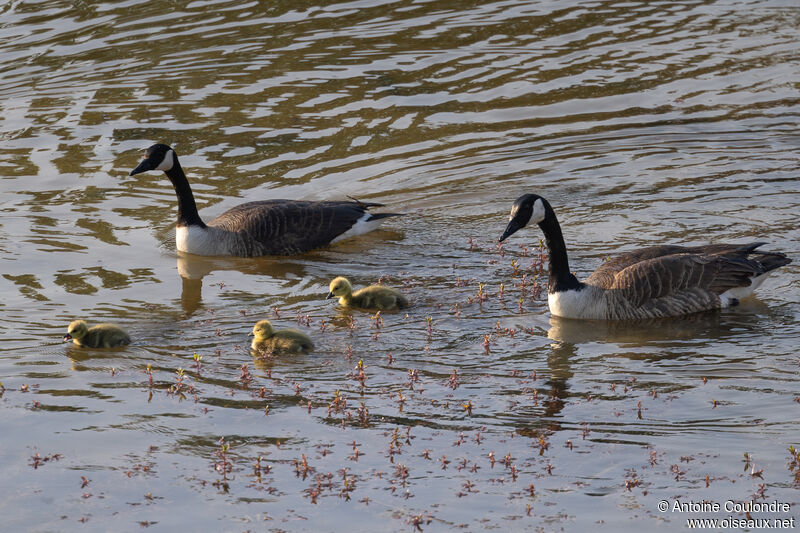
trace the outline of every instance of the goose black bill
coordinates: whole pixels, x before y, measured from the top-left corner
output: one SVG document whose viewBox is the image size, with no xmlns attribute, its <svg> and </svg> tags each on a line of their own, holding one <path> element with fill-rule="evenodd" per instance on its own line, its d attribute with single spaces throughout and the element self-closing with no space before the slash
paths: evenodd
<svg viewBox="0 0 800 533">
<path fill-rule="evenodd" d="M 512 218 L 509 222 L 505 230 L 497 242 L 502 242 L 510 236 L 522 228 L 523 226 L 516 218 Z"/>
<path fill-rule="evenodd" d="M 134 169 L 130 171 L 129 176 L 132 176 L 141 173 L 149 171 L 154 169 L 153 165 L 149 158 L 142 160 L 138 166 Z"/>
</svg>

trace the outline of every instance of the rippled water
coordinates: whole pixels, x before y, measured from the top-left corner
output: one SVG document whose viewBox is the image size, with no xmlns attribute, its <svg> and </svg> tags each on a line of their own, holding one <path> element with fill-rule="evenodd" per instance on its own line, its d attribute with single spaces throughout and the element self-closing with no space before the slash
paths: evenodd
<svg viewBox="0 0 800 533">
<path fill-rule="evenodd" d="M 355 1 L 333 4 L 220 1 L 128 2 L 11 1 L 0 7 L 0 300 L 1 469 L 6 489 L 0 504 L 8 530 L 137 531 L 141 529 L 335 531 L 485 530 L 684 529 L 686 517 L 746 518 L 742 512 L 699 514 L 658 511 L 658 501 L 779 501 L 793 505 L 790 513 L 753 513 L 753 518 L 798 516 L 798 468 L 787 448 L 799 447 L 800 329 L 798 148 L 800 12 L 793 2 L 560 2 Z M 756 298 L 723 312 L 641 324 L 589 324 L 551 318 L 537 286 L 538 228 L 529 227 L 500 249 L 495 244 L 514 198 L 533 191 L 550 199 L 564 227 L 573 269 L 585 277 L 609 254 L 647 244 L 764 240 L 796 261 L 773 275 Z M 168 142 L 179 152 L 206 220 L 246 199 L 360 197 L 408 214 L 371 235 L 293 258 L 232 259 L 179 256 L 174 249 L 175 195 L 166 178 L 155 173 L 127 176 L 152 142 Z M 408 314 L 347 313 L 324 299 L 330 278 L 343 273 L 360 286 L 382 279 L 403 289 L 415 303 Z M 264 317 L 311 333 L 318 347 L 311 355 L 264 361 L 250 357 L 246 333 Z M 68 322 L 77 317 L 118 322 L 136 337 L 133 345 L 119 350 L 84 350 L 59 342 Z"/>
</svg>

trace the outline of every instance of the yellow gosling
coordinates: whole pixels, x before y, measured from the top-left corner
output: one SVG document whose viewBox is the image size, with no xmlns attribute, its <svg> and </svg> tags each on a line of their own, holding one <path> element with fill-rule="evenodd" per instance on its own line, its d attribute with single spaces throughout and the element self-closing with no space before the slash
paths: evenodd
<svg viewBox="0 0 800 533">
<path fill-rule="evenodd" d="M 303 333 L 295 329 L 287 329 L 275 331 L 269 320 L 261 320 L 255 324 L 252 332 L 253 340 L 251 344 L 251 348 L 254 352 L 261 353 L 295 353 L 302 352 L 306 353 L 314 349 L 314 345 L 311 339 Z"/>
<path fill-rule="evenodd" d="M 384 310 L 388 311 L 406 308 L 409 304 L 408 299 L 398 290 L 381 285 L 373 285 L 360 289 L 354 293 L 350 282 L 346 278 L 339 276 L 330 283 L 328 299 L 338 297 L 342 306 L 355 308 Z"/>
<path fill-rule="evenodd" d="M 108 323 L 101 323 L 90 328 L 84 320 L 75 320 L 69 324 L 67 333 L 63 338 L 64 341 L 72 340 L 75 345 L 93 348 L 107 348 L 120 346 L 130 344 L 131 339 L 128 333 L 118 326 Z"/>
</svg>

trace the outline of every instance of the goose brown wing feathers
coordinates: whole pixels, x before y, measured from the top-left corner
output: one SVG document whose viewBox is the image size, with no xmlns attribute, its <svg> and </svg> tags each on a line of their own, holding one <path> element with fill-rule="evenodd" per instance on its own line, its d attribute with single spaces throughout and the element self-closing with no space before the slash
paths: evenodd
<svg viewBox="0 0 800 533">
<path fill-rule="evenodd" d="M 765 244 L 763 241 L 745 244 L 714 244 L 691 247 L 672 245 L 664 245 L 648 247 L 621 254 L 606 261 L 587 279 L 585 283 L 602 288 L 610 289 L 617 283 L 616 279 L 618 274 L 628 268 L 644 261 L 679 254 L 693 254 L 703 256 L 726 255 L 744 259 L 758 247 Z M 784 254 L 779 255 L 785 258 Z"/>
<path fill-rule="evenodd" d="M 213 220 L 207 225 L 237 234 L 237 255 L 247 256 L 262 255 L 286 255 L 300 253 L 329 244 L 334 239 L 354 226 L 370 207 L 377 207 L 383 204 L 342 201 L 313 202 L 307 201 L 269 200 L 241 204 L 227 211 Z"/>
<path fill-rule="evenodd" d="M 732 288 L 750 286 L 752 276 L 760 274 L 763 270 L 758 262 L 734 255 L 714 254 L 707 255 L 701 254 L 683 253 L 643 260 L 617 272 L 609 289 L 616 292 L 635 308 L 649 301 L 679 293 L 683 291 L 696 290 L 718 295 Z"/>
<path fill-rule="evenodd" d="M 663 245 L 644 248 L 621 254 L 603 262 L 599 268 L 586 279 L 586 283 L 592 285 L 602 288 L 609 289 L 614 285 L 616 277 L 621 271 L 631 266 L 647 260 L 683 252 L 686 248 L 679 246 Z"/>
</svg>

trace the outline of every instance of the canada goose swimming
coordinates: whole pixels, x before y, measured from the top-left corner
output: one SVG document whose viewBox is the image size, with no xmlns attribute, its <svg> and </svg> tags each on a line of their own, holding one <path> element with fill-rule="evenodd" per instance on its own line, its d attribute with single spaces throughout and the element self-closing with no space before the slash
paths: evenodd
<svg viewBox="0 0 800 533">
<path fill-rule="evenodd" d="M 569 270 L 567 254 L 562 232 L 553 209 L 545 199 L 535 194 L 527 194 L 518 198 L 512 206 L 508 225 L 500 238 L 501 242 L 534 219 L 544 233 L 549 253 L 548 305 L 553 315 L 569 318 L 615 320 L 668 317 L 731 306 L 757 289 L 771 271 L 792 261 L 782 253 L 754 252 L 763 242 L 743 244 L 715 244 L 691 247 L 669 245 L 653 246 L 622 254 L 605 262 L 582 283 Z"/>
<path fill-rule="evenodd" d="M 381 285 L 374 285 L 363 288 L 353 293 L 352 285 L 346 278 L 339 276 L 330 283 L 327 299 L 338 297 L 341 306 L 365 309 L 392 310 L 407 308 L 409 304 L 407 298 L 398 290 Z"/>
<path fill-rule="evenodd" d="M 256 323 L 251 334 L 254 338 L 251 344 L 251 348 L 254 352 L 261 353 L 285 353 L 308 352 L 314 349 L 314 345 L 311 339 L 303 333 L 295 329 L 287 329 L 275 331 L 269 320 L 262 320 Z"/>
<path fill-rule="evenodd" d="M 131 340 L 127 332 L 115 324 L 104 323 L 93 326 L 90 329 L 84 320 L 75 320 L 69 324 L 67 333 L 63 338 L 64 341 L 72 340 L 78 346 L 94 348 L 107 348 L 120 346 L 130 344 Z"/>
<path fill-rule="evenodd" d="M 174 186 L 178 199 L 178 217 L 176 231 L 176 246 L 179 251 L 200 255 L 221 255 L 247 257 L 297 254 L 376 229 L 384 218 L 400 215 L 395 213 L 369 214 L 367 210 L 384 204 L 353 201 L 309 201 L 271 200 L 245 203 L 232 208 L 206 224 L 200 218 L 190 186 L 174 150 L 164 144 L 156 144 L 147 149 L 144 160 L 129 174 L 133 175 L 151 170 L 163 170 Z"/>
</svg>

